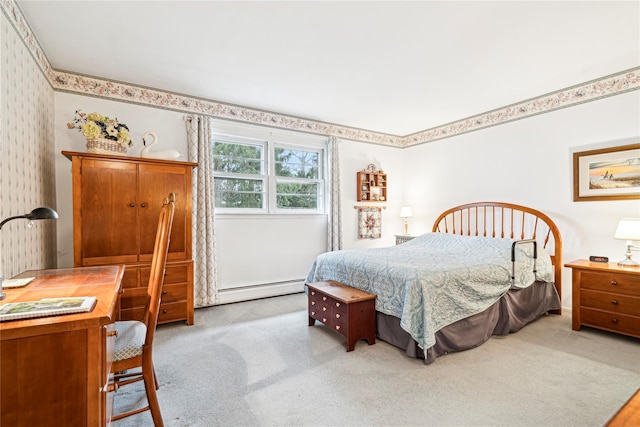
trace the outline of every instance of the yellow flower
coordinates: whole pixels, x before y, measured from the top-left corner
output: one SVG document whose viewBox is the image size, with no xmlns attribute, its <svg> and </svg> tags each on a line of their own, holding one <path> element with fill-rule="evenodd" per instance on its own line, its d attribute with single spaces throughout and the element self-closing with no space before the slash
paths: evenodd
<svg viewBox="0 0 640 427">
<path fill-rule="evenodd" d="M 97 138 L 101 137 L 102 133 L 101 129 L 96 123 L 92 121 L 88 121 L 88 122 L 80 126 L 80 129 L 82 133 L 85 137 L 93 139 L 93 138 Z"/>
<path fill-rule="evenodd" d="M 86 118 L 87 121 L 102 122 L 106 121 L 107 119 L 108 118 L 96 112 L 94 112 L 89 114 L 88 114 Z"/>
<path fill-rule="evenodd" d="M 128 144 L 130 141 L 130 136 L 129 132 L 126 128 L 122 127 L 120 127 L 117 135 L 118 139 L 118 140 L 123 141 L 124 144 Z"/>
</svg>

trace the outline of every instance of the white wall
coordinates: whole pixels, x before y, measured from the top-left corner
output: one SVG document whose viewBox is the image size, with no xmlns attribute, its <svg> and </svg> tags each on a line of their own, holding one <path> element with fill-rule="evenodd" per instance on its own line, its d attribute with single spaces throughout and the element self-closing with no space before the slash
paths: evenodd
<svg viewBox="0 0 640 427">
<path fill-rule="evenodd" d="M 446 209 L 460 204 L 478 201 L 504 201 L 532 207 L 545 212 L 557 223 L 563 238 L 563 262 L 595 255 L 608 256 L 613 262 L 622 259 L 625 250 L 624 242 L 612 238 L 620 217 L 640 217 L 640 200 L 573 202 L 572 187 L 572 153 L 606 146 L 625 145 L 640 142 L 640 94 L 636 91 L 459 136 L 414 147 L 403 150 L 404 178 L 404 202 L 413 207 L 414 218 L 411 227 L 416 232 L 428 232 L 439 213 Z M 565 269 L 563 276 L 563 306 L 571 307 L 571 292 L 570 269 Z"/>
<path fill-rule="evenodd" d="M 395 244 L 395 234 L 404 234 L 403 223 L 399 216 L 401 207 L 403 203 L 403 185 L 404 179 L 403 150 L 397 148 L 351 141 L 342 140 L 339 147 L 340 155 L 341 195 L 343 235 L 343 249 L 351 249 L 390 246 Z M 366 168 L 370 163 L 374 164 L 378 170 L 382 169 L 387 175 L 387 199 L 386 203 L 364 202 L 356 202 L 356 173 Z M 387 208 L 382 210 L 382 237 L 378 239 L 358 239 L 358 218 L 357 211 L 353 206 L 382 206 Z"/>
</svg>

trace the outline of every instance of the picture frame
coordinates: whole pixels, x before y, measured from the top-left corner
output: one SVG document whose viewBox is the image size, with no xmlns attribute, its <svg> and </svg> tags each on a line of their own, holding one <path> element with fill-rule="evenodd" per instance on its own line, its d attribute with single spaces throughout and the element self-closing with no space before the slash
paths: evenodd
<svg viewBox="0 0 640 427">
<path fill-rule="evenodd" d="M 624 200 L 640 199 L 640 143 L 628 145 L 610 147 L 573 153 L 573 201 L 581 201 Z"/>
</svg>

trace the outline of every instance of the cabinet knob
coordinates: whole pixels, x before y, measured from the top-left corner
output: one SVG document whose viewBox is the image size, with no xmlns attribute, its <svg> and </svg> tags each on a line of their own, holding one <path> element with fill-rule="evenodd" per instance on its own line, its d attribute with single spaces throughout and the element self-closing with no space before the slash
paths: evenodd
<svg viewBox="0 0 640 427">
<path fill-rule="evenodd" d="M 327 319 L 325 318 L 323 318 L 322 322 L 325 323 L 326 323 Z"/>
<path fill-rule="evenodd" d="M 617 281 L 613 280 L 610 281 L 611 285 L 616 286 L 617 286 L 618 282 L 617 284 Z"/>
<path fill-rule="evenodd" d="M 168 311 L 165 309 L 163 309 L 162 313 L 163 311 L 163 314 L 166 314 Z"/>
<path fill-rule="evenodd" d="M 618 300 L 614 299 L 610 302 L 614 305 L 618 305 Z"/>
<path fill-rule="evenodd" d="M 317 312 L 313 311 L 311 312 L 312 316 L 316 314 L 316 313 Z"/>
<path fill-rule="evenodd" d="M 166 289 L 165 291 L 164 289 L 162 292 L 163 295 L 166 295 L 167 293 Z"/>
<path fill-rule="evenodd" d="M 315 305 L 316 304 L 314 300 L 313 302 L 312 300 L 311 305 Z"/>
<path fill-rule="evenodd" d="M 336 330 L 340 330 L 340 325 L 337 325 L 335 326 Z"/>
<path fill-rule="evenodd" d="M 612 323 L 616 324 L 618 323 L 618 319 L 616 318 L 612 318 Z"/>
<path fill-rule="evenodd" d="M 143 208 L 147 207 L 147 204 L 146 203 L 142 203 L 141 206 Z"/>
<path fill-rule="evenodd" d="M 323 301 L 326 301 L 327 299 L 327 297 L 325 296 L 323 296 Z"/>
<path fill-rule="evenodd" d="M 118 335 L 118 331 L 116 330 L 112 330 L 114 331 L 110 331 L 107 333 L 107 337 L 111 337 L 115 336 L 116 338 Z"/>
<path fill-rule="evenodd" d="M 328 309 L 325 307 L 323 307 L 322 310 L 325 311 Z"/>
<path fill-rule="evenodd" d="M 313 291 L 311 291 L 311 295 L 314 296 L 315 294 L 315 292 Z"/>
<path fill-rule="evenodd" d="M 342 316 L 340 314 L 336 314 L 336 318 L 340 318 Z"/>
<path fill-rule="evenodd" d="M 131 207 L 135 207 L 135 203 L 130 203 L 129 206 Z"/>
<path fill-rule="evenodd" d="M 336 302 L 336 307 L 340 307 L 340 303 L 338 302 Z"/>
</svg>

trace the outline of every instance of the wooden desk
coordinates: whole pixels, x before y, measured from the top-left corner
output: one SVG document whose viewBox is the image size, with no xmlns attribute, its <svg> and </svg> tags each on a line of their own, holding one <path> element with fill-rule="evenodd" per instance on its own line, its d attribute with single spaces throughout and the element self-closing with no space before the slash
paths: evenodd
<svg viewBox="0 0 640 427">
<path fill-rule="evenodd" d="M 11 302 L 37 300 L 44 298 L 78 296 L 97 296 L 97 303 L 91 312 L 0 322 L 0 373 L 0 426 L 105 426 L 110 424 L 114 392 L 108 387 L 112 382 L 110 371 L 115 337 L 114 323 L 116 319 L 118 301 L 124 269 L 124 265 L 106 266 L 65 269 L 27 271 L 16 277 L 37 277 L 24 288 L 4 289 L 7 296 L 1 305 Z"/>
<path fill-rule="evenodd" d="M 640 425 L 640 389 L 639 389 L 619 411 L 607 422 L 606 427 L 632 427 Z"/>
</svg>

